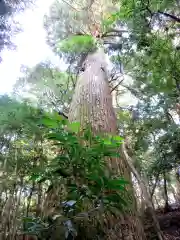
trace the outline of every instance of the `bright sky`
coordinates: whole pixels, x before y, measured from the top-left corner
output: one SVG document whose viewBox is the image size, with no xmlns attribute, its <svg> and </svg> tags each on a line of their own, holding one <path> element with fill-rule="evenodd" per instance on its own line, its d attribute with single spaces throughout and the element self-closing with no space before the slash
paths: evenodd
<svg viewBox="0 0 180 240">
<path fill-rule="evenodd" d="M 46 33 L 43 27 L 43 19 L 44 15 L 48 12 L 50 6 L 53 2 L 53 0 L 37 0 L 37 7 L 33 9 L 29 9 L 17 15 L 15 19 L 22 24 L 23 31 L 14 37 L 13 41 L 17 46 L 17 51 L 4 50 L 2 54 L 3 61 L 0 65 L 0 95 L 7 92 L 11 92 L 13 86 L 17 79 L 21 75 L 20 71 L 21 65 L 25 65 L 30 67 L 34 66 L 41 61 L 48 59 L 55 63 L 59 63 L 60 62 L 59 58 L 55 57 L 51 50 L 46 43 Z M 121 99 L 124 99 L 121 105 L 128 104 L 124 102 L 130 102 L 131 96 L 127 95 L 123 95 Z M 61 66 L 66 65 L 61 60 Z"/>
<path fill-rule="evenodd" d="M 46 43 L 45 37 L 46 33 L 43 27 L 43 19 L 44 15 L 48 10 L 50 6 L 53 2 L 53 0 L 38 0 L 36 9 L 31 10 L 29 9 L 22 13 L 17 15 L 16 18 L 22 25 L 24 31 L 15 36 L 13 41 L 17 46 L 17 51 L 12 51 L 4 50 L 2 54 L 3 61 L 0 65 L 0 81 L 1 86 L 0 89 L 0 93 L 8 92 L 11 91 L 13 85 L 20 74 L 20 68 L 22 64 L 32 67 L 42 60 L 49 58 L 51 59 L 55 58 L 55 57 Z"/>
</svg>

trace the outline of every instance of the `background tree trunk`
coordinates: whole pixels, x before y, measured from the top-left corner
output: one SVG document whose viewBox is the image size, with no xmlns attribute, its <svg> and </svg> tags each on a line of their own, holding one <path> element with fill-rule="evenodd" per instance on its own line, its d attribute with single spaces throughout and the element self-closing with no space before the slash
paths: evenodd
<svg viewBox="0 0 180 240">
<path fill-rule="evenodd" d="M 169 205 L 168 197 L 167 184 L 166 174 L 164 170 L 163 174 L 164 182 L 164 196 L 165 204 L 164 209 L 166 213 L 167 210 L 168 212 L 170 208 Z"/>
<path fill-rule="evenodd" d="M 178 200 L 179 203 L 180 201 L 180 169 L 179 166 L 176 170 L 176 192 Z"/>
<path fill-rule="evenodd" d="M 151 215 L 154 226 L 155 229 L 159 240 L 163 240 L 163 237 L 158 220 L 156 216 L 156 214 L 154 210 L 154 207 L 151 196 L 146 186 L 148 185 L 145 179 L 139 175 L 138 171 L 135 168 L 132 163 L 133 162 L 131 158 L 128 155 L 126 151 L 125 144 L 123 144 L 122 150 L 123 148 L 123 153 L 128 164 L 130 169 L 132 170 L 132 172 L 138 181 L 139 184 L 144 197 L 145 202 L 147 207 L 147 209 L 150 214 Z"/>
</svg>

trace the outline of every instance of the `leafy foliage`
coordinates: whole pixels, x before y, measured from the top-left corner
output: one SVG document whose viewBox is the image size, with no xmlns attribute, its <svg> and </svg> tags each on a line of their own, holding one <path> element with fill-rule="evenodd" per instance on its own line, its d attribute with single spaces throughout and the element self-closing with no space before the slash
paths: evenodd
<svg viewBox="0 0 180 240">
<path fill-rule="evenodd" d="M 52 218 L 55 216 L 60 218 L 60 220 L 67 221 L 71 220 L 73 224 L 80 224 L 79 221 L 85 224 L 87 217 L 91 221 L 92 217 L 99 216 L 104 213 L 111 212 L 111 214 L 119 214 L 119 212 L 125 211 L 125 208 L 131 203 L 127 204 L 128 197 L 128 193 L 126 189 L 127 182 L 122 178 L 114 176 L 113 172 L 109 169 L 108 164 L 105 159 L 111 157 L 116 157 L 120 156 L 116 153 L 121 137 L 109 137 L 103 138 L 99 136 L 93 136 L 89 129 L 84 131 L 82 135 L 76 135 L 79 128 L 77 123 L 67 124 L 67 122 L 62 119 L 58 128 L 57 128 L 55 119 L 51 117 L 51 118 L 42 119 L 43 124 L 47 127 L 51 127 L 50 133 L 47 135 L 47 139 L 52 140 L 59 150 L 59 154 L 49 162 L 42 168 L 36 168 L 31 177 L 31 179 L 41 183 L 49 180 L 54 188 L 53 183 L 57 186 L 64 186 L 66 194 L 59 198 L 59 205 L 53 214 Z"/>
<path fill-rule="evenodd" d="M 0 100 L 0 108 L 3 113 L 0 120 L 1 130 L 1 164 L 2 174 L 0 179 L 2 192 L 8 191 L 8 189 L 13 192 L 13 199 L 16 195 L 16 191 L 21 193 L 21 205 L 28 209 L 24 212 L 21 208 L 20 216 L 24 223 L 19 223 L 18 228 L 23 232 L 38 235 L 42 238 L 47 234 L 47 229 L 53 229 L 57 225 L 61 225 L 60 229 L 62 238 L 69 234 L 79 234 L 82 228 L 85 236 L 90 234 L 86 232 L 86 226 L 91 222 L 96 235 L 98 235 L 100 221 L 103 225 L 103 215 L 109 212 L 114 215 L 119 215 L 122 211 L 126 211 L 130 206 L 129 193 L 127 190 L 128 182 L 119 176 L 115 176 L 108 166 L 108 159 L 112 157 L 118 157 L 117 148 L 123 139 L 118 136 L 93 136 L 89 128 L 79 135 L 80 127 L 79 123 L 70 123 L 56 112 L 49 113 L 32 107 L 26 102 L 19 102 L 6 96 L 2 96 Z M 38 214 L 38 207 L 34 198 L 38 185 L 45 196 L 57 195 L 53 201 L 45 199 L 46 204 L 43 210 L 44 216 L 40 217 Z"/>
<path fill-rule="evenodd" d="M 72 36 L 70 39 L 62 41 L 58 49 L 63 52 L 67 53 L 71 52 L 76 53 L 88 53 L 92 51 L 94 49 L 95 45 L 95 41 L 92 36 L 88 35 L 82 35 L 78 36 Z"/>
<path fill-rule="evenodd" d="M 41 63 L 32 69 L 25 68 L 24 73 L 25 71 L 25 77 L 20 78 L 16 83 L 14 87 L 14 93 L 18 98 L 23 99 L 28 98 L 28 101 L 35 105 L 40 107 L 44 109 L 52 109 L 63 112 L 67 113 L 72 96 L 75 86 L 77 77 L 75 73 L 71 73 L 68 71 L 61 71 L 58 67 L 53 66 L 49 63 Z"/>
</svg>

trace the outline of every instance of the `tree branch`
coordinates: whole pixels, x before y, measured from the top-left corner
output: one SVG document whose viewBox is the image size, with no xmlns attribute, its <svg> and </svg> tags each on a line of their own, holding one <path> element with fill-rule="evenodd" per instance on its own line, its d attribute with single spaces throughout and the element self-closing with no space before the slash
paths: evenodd
<svg viewBox="0 0 180 240">
<path fill-rule="evenodd" d="M 123 79 L 115 85 L 111 90 L 111 93 L 122 83 L 124 79 Z"/>
<path fill-rule="evenodd" d="M 59 115 L 64 117 L 64 118 L 68 119 L 68 115 L 67 117 L 63 112 L 59 111 L 58 112 Z"/>
<path fill-rule="evenodd" d="M 104 35 L 103 33 L 101 37 L 104 38 L 105 37 L 118 36 L 122 36 L 123 32 L 124 33 L 130 32 L 127 30 L 122 30 L 114 29 L 110 29 L 110 30 L 104 33 Z"/>
<path fill-rule="evenodd" d="M 170 18 L 175 21 L 180 23 L 180 18 L 177 17 L 173 15 L 168 13 L 162 12 L 158 10 L 158 12 L 156 13 L 158 13 L 165 16 Z"/>
<path fill-rule="evenodd" d="M 65 0 L 61 0 L 65 3 L 71 8 L 76 11 L 80 11 L 81 10 L 77 9 L 68 2 Z"/>
<path fill-rule="evenodd" d="M 68 116 L 66 115 L 62 112 L 58 110 L 57 113 L 61 116 L 62 116 L 67 119 L 68 119 Z M 56 110 L 56 106 L 54 102 L 52 100 L 51 102 L 52 104 L 55 108 Z"/>
</svg>

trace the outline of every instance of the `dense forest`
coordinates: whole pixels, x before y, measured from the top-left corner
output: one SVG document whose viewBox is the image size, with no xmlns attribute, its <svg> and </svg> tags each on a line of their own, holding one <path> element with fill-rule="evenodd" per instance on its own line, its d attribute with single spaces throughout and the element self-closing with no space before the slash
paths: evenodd
<svg viewBox="0 0 180 240">
<path fill-rule="evenodd" d="M 47 35 L 47 43 L 58 58 L 64 62 L 63 66 L 46 61 L 39 62 L 34 68 L 23 66 L 23 75 L 17 79 L 11 94 L 0 95 L 0 240 L 100 240 L 146 240 L 180 239 L 180 88 L 180 0 L 54 0 L 48 14 L 44 16 L 44 25 Z M 1 12 L 1 49 L 7 44 L 11 45 L 10 40 L 5 39 L 12 31 L 6 27 L 6 18 L 12 14 L 11 9 L 22 11 L 30 5 L 25 0 L 20 8 L 21 1 L 0 1 L 4 8 Z"/>
</svg>

